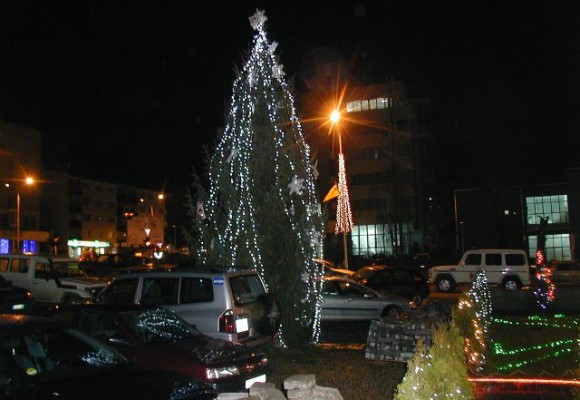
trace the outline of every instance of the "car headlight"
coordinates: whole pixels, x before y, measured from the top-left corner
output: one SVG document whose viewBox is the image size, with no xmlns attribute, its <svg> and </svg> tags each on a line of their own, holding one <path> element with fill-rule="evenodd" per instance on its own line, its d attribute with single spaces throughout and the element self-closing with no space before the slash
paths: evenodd
<svg viewBox="0 0 580 400">
<path fill-rule="evenodd" d="M 206 369 L 206 376 L 208 380 L 214 380 L 226 378 L 234 376 L 239 376 L 241 371 L 235 366 L 224 366 L 226 367 L 210 368 Z"/>
</svg>

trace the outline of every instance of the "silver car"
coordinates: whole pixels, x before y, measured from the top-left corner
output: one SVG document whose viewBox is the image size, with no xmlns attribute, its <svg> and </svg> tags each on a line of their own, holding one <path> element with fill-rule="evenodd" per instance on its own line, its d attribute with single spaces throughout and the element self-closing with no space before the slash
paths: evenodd
<svg viewBox="0 0 580 400">
<path fill-rule="evenodd" d="M 382 295 L 367 287 L 349 279 L 337 276 L 325 276 L 323 279 L 323 299 L 321 316 L 321 320 L 326 321 L 358 321 L 371 320 L 385 318 L 396 318 L 403 312 L 408 312 L 415 308 L 413 303 L 402 297 L 388 294 Z"/>
</svg>

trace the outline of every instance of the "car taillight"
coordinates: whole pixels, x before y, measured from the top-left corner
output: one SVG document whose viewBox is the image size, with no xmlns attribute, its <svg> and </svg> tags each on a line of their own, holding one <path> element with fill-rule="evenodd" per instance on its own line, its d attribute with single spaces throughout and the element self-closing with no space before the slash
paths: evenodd
<svg viewBox="0 0 580 400">
<path fill-rule="evenodd" d="M 235 321 L 234 314 L 232 310 L 227 310 L 220 316 L 219 321 L 219 331 L 225 333 L 235 333 Z"/>
</svg>

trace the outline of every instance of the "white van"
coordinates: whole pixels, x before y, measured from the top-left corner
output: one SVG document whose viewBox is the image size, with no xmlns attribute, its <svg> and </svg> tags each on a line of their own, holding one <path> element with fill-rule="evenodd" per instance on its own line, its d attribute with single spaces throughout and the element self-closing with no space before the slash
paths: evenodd
<svg viewBox="0 0 580 400">
<path fill-rule="evenodd" d="M 106 284 L 88 277 L 85 272 L 79 269 L 78 260 L 62 256 L 54 255 L 1 254 L 0 259 L 0 275 L 17 287 L 25 288 L 31 292 L 37 302 L 54 303 L 78 303 L 91 300 Z"/>
<path fill-rule="evenodd" d="M 272 294 L 267 292 L 259 274 L 253 270 L 230 268 L 215 266 L 201 266 L 197 267 L 178 267 L 171 271 L 159 271 L 128 273 L 116 276 L 110 284 L 98 296 L 97 302 L 112 304 L 138 304 L 162 306 L 174 312 L 189 323 L 194 325 L 204 334 L 229 341 L 254 346 L 270 342 L 280 326 L 280 306 L 278 301 Z"/>
<path fill-rule="evenodd" d="M 478 250 L 468 250 L 464 254 L 458 265 L 435 266 L 429 270 L 429 282 L 435 284 L 439 292 L 450 292 L 454 290 L 457 284 L 468 284 L 472 282 L 479 271 L 485 271 L 488 283 L 500 286 L 507 290 L 515 290 L 519 289 L 523 286 L 530 284 L 530 268 L 528 259 L 525 251 L 517 249 L 480 249 Z"/>
</svg>

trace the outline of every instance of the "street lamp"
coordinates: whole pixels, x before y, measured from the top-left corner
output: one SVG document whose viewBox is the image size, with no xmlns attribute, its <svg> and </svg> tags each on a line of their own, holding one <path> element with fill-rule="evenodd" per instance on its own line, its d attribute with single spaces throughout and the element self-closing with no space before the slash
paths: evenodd
<svg viewBox="0 0 580 400">
<path fill-rule="evenodd" d="M 21 251 L 20 242 L 20 222 L 21 218 L 20 215 L 21 205 L 21 201 L 20 188 L 17 188 L 17 196 L 16 219 L 16 242 L 14 243 L 13 250 L 15 253 Z M 26 177 L 24 181 L 26 185 L 30 186 L 34 184 L 34 179 L 31 177 Z"/>
<path fill-rule="evenodd" d="M 335 232 L 336 234 L 343 233 L 343 239 L 344 265 L 348 270 L 348 256 L 347 235 L 352 229 L 353 224 L 346 178 L 345 163 L 342 148 L 342 143 L 340 130 L 338 128 L 338 123 L 340 119 L 340 113 L 337 109 L 330 114 L 331 128 L 335 127 L 338 137 L 339 144 L 338 167 L 338 190 L 339 194 L 337 202 L 337 211 Z"/>
</svg>

